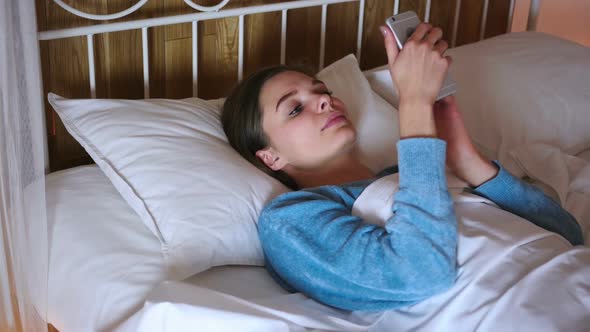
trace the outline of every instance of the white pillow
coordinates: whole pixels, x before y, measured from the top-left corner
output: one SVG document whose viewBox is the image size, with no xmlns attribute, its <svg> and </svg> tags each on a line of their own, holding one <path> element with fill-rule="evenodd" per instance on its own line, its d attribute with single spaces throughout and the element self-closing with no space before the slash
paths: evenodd
<svg viewBox="0 0 590 332">
<path fill-rule="evenodd" d="M 170 278 L 181 279 L 215 266 L 232 264 L 251 265 L 264 265 L 263 256 L 257 234 L 256 224 L 259 212 L 266 202 L 275 196 L 286 191 L 286 187 L 250 164 L 229 146 L 221 126 L 219 106 L 200 99 L 170 100 L 155 99 L 149 100 L 67 99 L 49 93 L 49 101 L 59 115 L 68 131 L 85 149 L 147 226 L 161 241 L 163 254 L 167 263 Z M 397 137 L 397 117 L 394 108 L 372 92 L 354 57 L 348 56 L 326 68 L 318 75 L 337 96 L 341 96 L 358 122 L 361 154 L 372 169 L 379 170 L 393 163 L 396 157 L 395 144 Z M 375 128 L 382 132 L 375 136 Z"/>
<path fill-rule="evenodd" d="M 520 32 L 507 34 L 448 50 L 446 54 L 452 56 L 454 60 L 450 70 L 457 84 L 456 98 L 471 137 L 487 157 L 499 159 L 504 166 L 517 176 L 525 175 L 510 154 L 511 150 L 520 145 L 531 143 L 544 143 L 560 148 L 569 154 L 574 155 L 590 146 L 590 48 L 540 32 Z M 394 92 L 388 70 L 384 70 L 368 73 L 369 82 L 376 91 L 393 105 L 397 104 L 398 98 Z"/>
</svg>

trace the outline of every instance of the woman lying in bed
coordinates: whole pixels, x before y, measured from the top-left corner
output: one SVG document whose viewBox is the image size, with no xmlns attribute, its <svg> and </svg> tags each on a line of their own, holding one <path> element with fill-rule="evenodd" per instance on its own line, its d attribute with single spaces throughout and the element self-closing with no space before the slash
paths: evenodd
<svg viewBox="0 0 590 332">
<path fill-rule="evenodd" d="M 419 302 L 451 287 L 457 276 L 457 216 L 446 184 L 445 165 L 470 186 L 473 193 L 488 198 L 503 209 L 520 216 L 545 229 L 559 234 L 574 245 L 583 244 L 580 227 L 572 216 L 539 190 L 512 176 L 497 162 L 484 159 L 471 142 L 453 96 L 435 102 L 451 60 L 443 55 L 448 46 L 442 38 L 442 30 L 421 23 L 400 52 L 390 31 L 382 26 L 391 75 L 399 91 L 400 99 L 399 110 L 400 140 L 397 144 L 399 164 L 375 174 L 354 154 L 355 129 L 347 118 L 346 106 L 322 82 L 299 71 L 285 67 L 272 67 L 254 74 L 237 86 L 225 103 L 222 118 L 224 129 L 232 146 L 251 163 L 293 189 L 298 189 L 275 198 L 262 211 L 258 226 L 269 272 L 286 289 L 300 291 L 321 302 L 347 310 L 379 310 L 397 308 Z M 392 207 L 393 215 L 383 227 L 367 223 L 351 212 L 354 203 L 364 189 L 375 180 L 399 171 L 399 188 Z"/>
</svg>

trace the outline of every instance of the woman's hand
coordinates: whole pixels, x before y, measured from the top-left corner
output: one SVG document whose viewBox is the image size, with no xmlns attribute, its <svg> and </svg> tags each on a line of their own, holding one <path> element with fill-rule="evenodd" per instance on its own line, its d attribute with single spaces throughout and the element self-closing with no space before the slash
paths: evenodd
<svg viewBox="0 0 590 332">
<path fill-rule="evenodd" d="M 400 138 L 419 137 L 436 137 L 436 128 L 432 111 L 433 104 L 441 88 L 445 76 L 451 61 L 450 57 L 441 56 L 449 45 L 442 39 L 442 32 L 441 28 L 434 28 L 429 24 L 421 23 L 405 43 L 401 52 L 397 47 L 393 34 L 389 28 L 381 25 L 381 31 L 384 37 L 390 75 L 395 83 L 400 97 L 399 110 Z"/>
<path fill-rule="evenodd" d="M 434 103 L 434 116 L 437 132 L 439 137 L 447 142 L 447 156 L 446 154 L 447 165 L 453 173 L 466 182 L 471 186 L 476 187 L 494 177 L 498 171 L 498 167 L 482 156 L 481 156 L 473 144 L 466 130 L 462 116 L 458 109 L 454 96 L 448 96 Z"/>
<path fill-rule="evenodd" d="M 443 55 L 448 47 L 448 43 L 442 39 L 443 33 L 441 29 L 437 27 L 433 28 L 429 23 L 421 23 L 405 43 L 403 49 L 399 51 L 392 32 L 387 26 L 381 26 L 381 30 L 384 36 L 390 74 L 397 87 L 400 98 L 400 104 L 404 102 L 433 104 L 440 91 L 443 82 L 451 62 L 451 58 Z"/>
</svg>

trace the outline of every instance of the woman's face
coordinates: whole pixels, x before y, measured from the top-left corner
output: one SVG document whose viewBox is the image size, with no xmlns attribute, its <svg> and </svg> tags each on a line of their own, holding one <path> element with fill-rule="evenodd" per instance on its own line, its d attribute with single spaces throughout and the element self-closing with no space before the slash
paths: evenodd
<svg viewBox="0 0 590 332">
<path fill-rule="evenodd" d="M 255 154 L 268 166 L 275 171 L 281 169 L 287 165 L 300 169 L 312 169 L 320 167 L 336 157 L 349 151 L 356 141 L 356 131 L 352 124 L 347 118 L 348 114 L 344 103 L 339 99 L 333 96 L 323 82 L 298 72 L 288 71 L 277 74 L 266 82 L 261 89 L 259 100 L 261 106 L 263 122 L 262 127 L 269 140 L 270 147 L 259 151 Z"/>
</svg>

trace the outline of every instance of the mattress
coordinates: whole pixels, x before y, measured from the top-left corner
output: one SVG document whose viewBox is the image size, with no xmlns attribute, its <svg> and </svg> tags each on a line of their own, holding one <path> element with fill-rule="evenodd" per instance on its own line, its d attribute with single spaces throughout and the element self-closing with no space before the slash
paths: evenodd
<svg viewBox="0 0 590 332">
<path fill-rule="evenodd" d="M 402 312 L 383 316 L 359 315 L 324 306 L 299 293 L 289 294 L 277 285 L 263 267 L 247 266 L 225 266 L 213 268 L 180 282 L 165 281 L 166 269 L 160 253 L 160 243 L 129 207 L 96 165 L 73 168 L 47 175 L 47 195 L 50 244 L 48 319 L 59 331 L 173 331 L 190 330 L 195 326 L 214 326 L 216 331 L 231 331 L 237 329 L 243 331 L 362 331 L 369 330 L 382 331 L 384 323 L 387 327 L 412 324 L 407 318 L 417 316 Z M 467 322 L 470 305 L 462 305 L 452 313 Z M 565 276 L 577 277 L 564 270 Z M 451 316 L 435 315 L 439 318 Z"/>
</svg>

